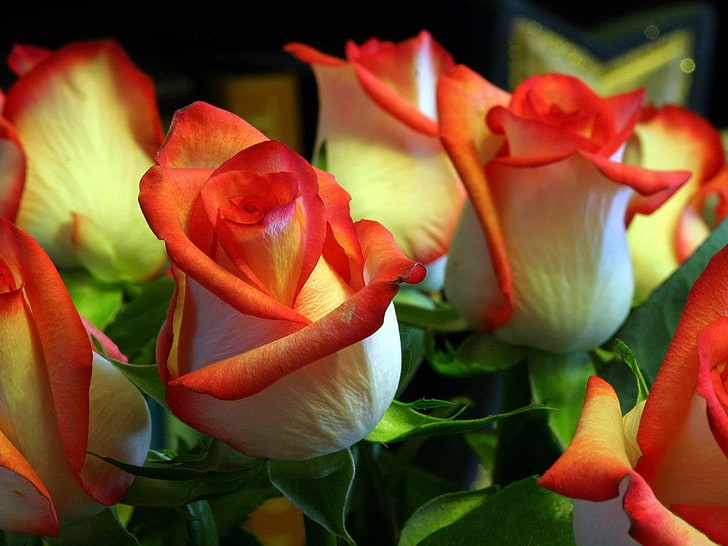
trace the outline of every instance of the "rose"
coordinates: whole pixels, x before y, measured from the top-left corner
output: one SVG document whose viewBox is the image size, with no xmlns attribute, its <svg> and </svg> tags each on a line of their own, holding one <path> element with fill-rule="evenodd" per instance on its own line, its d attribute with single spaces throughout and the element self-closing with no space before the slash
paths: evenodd
<svg viewBox="0 0 728 546">
<path fill-rule="evenodd" d="M 0 115 L 0 217 L 12 218 L 16 217 L 25 177 L 25 160 L 17 134 L 13 126 Z M 3 96 L 0 92 L 0 112 L 2 112 Z"/>
<path fill-rule="evenodd" d="M 158 341 L 157 359 L 169 407 L 181 420 L 247 454 L 284 459 L 304 459 L 346 448 L 366 435 L 381 418 L 394 397 L 400 371 L 399 330 L 391 302 L 401 282 L 419 282 L 424 272 L 422 266 L 405 258 L 385 228 L 373 221 L 352 222 L 348 208 L 348 195 L 329 174 L 315 168 L 290 149 L 269 139 L 235 115 L 202 102 L 177 111 L 156 163 L 141 181 L 140 204 L 154 232 L 166 242 L 177 287 Z"/>
<path fill-rule="evenodd" d="M 317 80 L 319 96 L 319 116 L 314 162 L 325 161 L 325 167 L 352 196 L 351 211 L 355 219 L 365 218 L 379 221 L 389 229 L 406 255 L 428 266 L 428 276 L 421 288 L 437 291 L 442 288 L 443 263 L 465 194 L 461 183 L 440 142 L 435 99 L 435 91 L 438 77 L 454 64 L 452 57 L 426 30 L 415 37 L 398 43 L 386 42 L 373 38 L 358 46 L 351 41 L 346 44 L 346 60 L 327 55 L 300 43 L 287 44 L 286 50 L 311 65 Z"/>
<path fill-rule="evenodd" d="M 108 338 L 83 321 L 74 308 L 67 290 L 48 256 L 30 236 L 3 218 L 0 222 L 0 418 L 0 528 L 19 533 L 57 536 L 63 523 L 100 512 L 104 506 L 120 502 L 132 479 L 131 475 L 100 459 L 98 455 L 135 465 L 143 464 L 152 437 L 149 411 L 141 394 L 107 359 L 92 350 L 91 331 L 113 358 L 123 359 Z"/>
<path fill-rule="evenodd" d="M 642 544 L 713 544 L 705 536 L 720 544 L 728 543 L 728 488 L 728 392 L 726 388 L 725 364 L 728 357 L 728 253 L 728 247 L 714 256 L 691 290 L 673 338 L 647 399 L 622 418 L 619 401 L 613 388 L 598 376 L 590 379 L 585 403 L 574 438 L 565 452 L 541 478 L 540 485 L 574 499 L 574 530 L 578 544 L 624 544 L 628 534 Z"/>
<path fill-rule="evenodd" d="M 608 338 L 624 320 L 631 306 L 634 284 L 625 224 L 628 204 L 648 213 L 686 180 L 688 173 L 658 172 L 619 163 L 623 146 L 639 116 L 643 93 L 639 91 L 601 99 L 576 78 L 562 75 L 535 76 L 524 81 L 511 95 L 494 86 L 462 64 L 441 77 L 438 94 L 442 140 L 470 194 L 452 241 L 446 273 L 445 293 L 455 309 L 472 324 L 508 342 L 559 353 L 596 347 Z M 650 198 L 636 201 L 637 192 Z"/>
<path fill-rule="evenodd" d="M 5 165 L 5 157 L 0 162 L 0 176 L 13 176 L 13 183 L 0 180 L 0 188 L 12 190 L 12 196 L 1 197 L 14 204 L 17 213 L 9 217 L 36 239 L 60 268 L 84 267 L 101 281 L 144 280 L 160 270 L 166 262 L 163 246 L 150 231 L 138 206 L 138 185 L 140 177 L 153 164 L 152 155 L 161 143 L 163 133 L 152 81 L 134 66 L 119 45 L 111 41 L 74 42 L 54 52 L 29 46 L 15 46 L 9 56 L 9 63 L 19 77 L 8 90 L 3 115 L 11 126 L 24 154 L 27 170 L 24 174 L 17 158 L 12 165 Z M 21 195 L 17 177 L 23 173 L 25 177 Z"/>
<path fill-rule="evenodd" d="M 704 218 L 705 192 L 714 186 L 720 176 L 725 177 L 725 154 L 720 134 L 710 122 L 692 111 L 675 105 L 666 105 L 659 108 L 645 107 L 625 150 L 625 161 L 654 169 L 677 169 L 691 171 L 691 177 L 670 199 L 649 215 L 636 214 L 630 220 L 627 232 L 635 273 L 635 301 L 642 302 L 703 242 L 710 232 L 711 225 Z"/>
</svg>

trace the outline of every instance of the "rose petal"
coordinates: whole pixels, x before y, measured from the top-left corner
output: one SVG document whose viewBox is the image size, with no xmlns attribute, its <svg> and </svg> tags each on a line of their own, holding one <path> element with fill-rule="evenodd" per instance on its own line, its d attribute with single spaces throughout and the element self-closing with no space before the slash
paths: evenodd
<svg viewBox="0 0 728 546">
<path fill-rule="evenodd" d="M 15 126 L 29 160 L 25 185 L 16 223 L 35 237 L 58 264 L 71 267 L 79 265 L 71 240 L 72 225 L 70 211 L 94 219 L 108 241 L 113 241 L 118 258 L 116 279 L 134 280 L 151 276 L 159 270 L 166 259 L 162 245 L 149 230 L 137 204 L 138 180 L 152 162 L 151 156 L 162 141 L 162 127 L 157 108 L 152 81 L 135 68 L 119 45 L 111 41 L 73 43 L 52 54 L 19 79 L 8 91 L 4 114 Z"/>
<path fill-rule="evenodd" d="M 105 504 L 111 505 L 121 501 L 134 476 L 113 465 L 98 458 L 97 455 L 110 458 L 129 465 L 143 466 L 151 440 L 151 420 L 148 407 L 140 391 L 114 366 L 98 354 L 94 354 L 93 371 L 89 394 L 90 404 L 90 418 L 88 452 L 80 477 L 87 492 L 94 498 Z"/>
<path fill-rule="evenodd" d="M 198 225 L 192 230 L 188 223 L 202 220 L 192 213 L 201 187 L 206 179 L 199 171 L 186 169 L 168 169 L 157 166 L 149 170 L 140 183 L 140 203 L 152 229 L 166 243 L 168 255 L 173 262 L 185 264 L 186 273 L 199 280 L 222 300 L 228 302 L 241 312 L 265 318 L 285 320 L 305 324 L 309 321 L 288 307 L 274 300 L 211 259 L 209 255 L 215 256 L 210 239 L 207 249 L 200 239 L 203 234 L 211 238 L 213 231 L 206 219 L 207 230 Z M 197 240 L 193 244 L 187 233 L 195 234 Z"/>
<path fill-rule="evenodd" d="M 698 349 L 700 361 L 698 377 L 697 393 L 705 399 L 707 406 L 707 415 L 711 430 L 716 441 L 726 455 L 728 457 L 728 393 L 726 389 L 726 382 L 725 367 L 728 360 L 728 317 L 721 317 L 700 331 L 698 341 Z"/>
<path fill-rule="evenodd" d="M 232 113 L 204 102 L 198 101 L 175 112 L 164 144 L 157 154 L 156 160 L 159 165 L 169 168 L 214 170 L 225 161 L 240 151 L 254 144 L 268 140 L 261 132 L 238 116 Z"/>
<path fill-rule="evenodd" d="M 15 311 L 0 322 L 2 326 L 10 328 L 11 316 L 17 328 L 10 330 L 8 339 L 34 339 L 35 348 L 24 345 L 29 354 L 26 388 L 8 389 L 8 393 L 18 397 L 21 404 L 24 393 L 37 391 L 46 381 L 38 376 L 46 377 L 66 456 L 74 472 L 78 471 L 83 463 L 86 448 L 88 406 L 87 393 L 91 375 L 91 347 L 87 334 L 70 297 L 54 265 L 36 241 L 4 219 L 0 218 L 0 246 L 3 250 L 3 257 L 11 271 L 18 275 L 17 284 L 23 283 L 24 301 L 22 315 L 16 301 Z M 32 365 L 43 365 L 43 370 L 32 370 Z M 19 413 L 19 417 L 31 417 L 24 411 Z M 18 320 L 27 325 L 23 329 L 17 324 Z M 18 332 L 27 332 L 26 337 L 21 337 Z M 42 435 L 38 435 L 37 440 L 43 440 Z M 32 320 L 27 316 L 32 311 Z M 11 369 L 20 372 L 20 367 Z"/>
<path fill-rule="evenodd" d="M 503 235 L 513 282 L 514 311 L 508 322 L 494 331 L 502 339 L 556 352 L 588 349 L 603 343 L 621 324 L 631 307 L 633 284 L 630 257 L 624 227 L 624 215 L 631 190 L 608 179 L 579 153 L 560 161 L 538 166 L 527 164 L 523 166 L 508 158 L 495 158 L 486 167 L 486 173 L 501 222 L 510 227 Z M 466 287 L 455 277 L 446 283 L 449 296 L 458 299 L 458 308 L 469 316 L 479 311 L 467 302 L 473 287 Z M 484 284 L 477 288 L 494 293 L 497 288 Z M 456 258 L 456 252 L 451 250 L 450 262 Z"/>
<path fill-rule="evenodd" d="M 40 479 L 22 455 L 5 436 L 0 429 L 0 527 L 5 530 L 17 533 L 56 536 L 60 533 L 60 526 L 49 493 Z"/>
<path fill-rule="evenodd" d="M 0 216 L 15 221 L 24 185 L 26 169 L 26 159 L 18 136 L 13 126 L 4 118 L 0 116 Z"/>
<path fill-rule="evenodd" d="M 363 89 L 380 107 L 418 132 L 434 136 L 438 135 L 435 89 L 440 75 L 453 66 L 454 61 L 450 53 L 440 46 L 427 31 L 421 31 L 416 37 L 395 44 L 391 42 L 377 42 L 374 47 L 363 47 L 357 50 L 350 47 L 349 61 L 353 63 L 354 69 Z"/>
<path fill-rule="evenodd" d="M 467 190 L 485 237 L 499 292 L 492 298 L 488 298 L 488 306 L 483 308 L 478 323 L 486 331 L 494 329 L 508 320 L 513 312 L 512 278 L 499 216 L 482 166 L 493 157 L 503 142 L 503 137 L 492 135 L 484 122 L 486 112 L 493 106 L 509 103 L 510 95 L 491 84 L 472 70 L 462 65 L 458 65 L 442 76 L 437 89 L 442 141 Z"/>
<path fill-rule="evenodd" d="M 383 416 L 396 390 L 400 371 L 399 334 L 393 309 L 390 305 L 384 316 L 381 328 L 360 342 L 340 348 L 337 352 L 308 363 L 256 393 L 238 400 L 220 400 L 201 392 L 171 385 L 167 397 L 176 414 L 196 428 L 211 434 L 245 454 L 280 459 L 305 459 L 343 449 L 367 434 Z M 291 343 L 294 352 L 300 348 Z"/>
<path fill-rule="evenodd" d="M 45 48 L 23 44 L 15 44 L 8 55 L 7 62 L 10 69 L 18 76 L 22 76 L 38 64 L 47 58 L 52 55 L 52 51 Z"/>
<path fill-rule="evenodd" d="M 728 518 L 728 507 L 718 506 L 702 506 L 674 505 L 670 508 L 675 512 L 683 519 L 697 529 L 699 529 L 712 540 L 719 544 L 724 544 L 728 543 L 728 529 L 725 524 Z"/>
<path fill-rule="evenodd" d="M 708 325 L 721 317 L 728 315 L 728 278 L 722 273 L 728 269 L 728 251 L 723 250 L 717 253 L 694 284 L 689 295 L 680 320 L 660 370 L 651 388 L 642 419 L 638 439 L 644 454 L 638 465 L 638 470 L 648 482 L 652 483 L 669 447 L 684 424 L 690 410 L 698 380 L 699 361 L 697 347 L 698 332 Z"/>
<path fill-rule="evenodd" d="M 645 479 L 637 473 L 632 473 L 624 498 L 624 508 L 632 521 L 630 535 L 642 544 L 659 544 L 669 546 L 683 546 L 687 544 L 698 546 L 715 544 L 701 532 L 672 512 L 657 500 L 653 492 Z"/>
<path fill-rule="evenodd" d="M 568 448 L 551 468 L 547 470 L 539 480 L 539 485 L 571 498 L 601 502 L 617 497 L 619 493 L 619 483 L 624 477 L 632 472 L 622 421 L 622 416 L 618 398 L 610 384 L 596 376 L 591 376 L 588 381 L 586 397 L 574 437 Z"/>
<path fill-rule="evenodd" d="M 459 210 L 465 197 L 465 192 L 449 159 L 444 152 L 435 128 L 434 135 L 431 127 L 425 132 L 413 129 L 398 116 L 415 116 L 399 112 L 390 112 L 394 107 L 386 109 L 367 94 L 358 80 L 352 65 L 312 64 L 317 80 L 320 100 L 319 129 L 316 136 L 316 162 L 325 153 L 326 169 L 335 174 L 338 182 L 353 196 L 350 215 L 355 219 L 370 219 L 378 221 L 392 231 L 405 254 L 418 261 L 428 263 L 443 256 L 447 251 Z M 378 96 L 380 100 L 400 101 L 399 109 L 415 110 L 430 125 L 436 125 L 435 121 L 424 115 L 385 84 L 377 82 L 395 96 Z"/>
<path fill-rule="evenodd" d="M 700 187 L 715 175 L 723 165 L 724 154 L 719 132 L 706 120 L 689 110 L 673 105 L 667 105 L 657 110 L 651 110 L 635 129 L 635 137 L 629 144 L 625 158 L 648 169 L 673 170 L 684 170 L 692 173 L 689 179 L 667 200 L 658 195 L 653 198 L 636 197 L 630 207 L 628 235 L 634 258 L 638 293 L 648 295 L 710 234 L 706 222 L 690 206 Z"/>
</svg>

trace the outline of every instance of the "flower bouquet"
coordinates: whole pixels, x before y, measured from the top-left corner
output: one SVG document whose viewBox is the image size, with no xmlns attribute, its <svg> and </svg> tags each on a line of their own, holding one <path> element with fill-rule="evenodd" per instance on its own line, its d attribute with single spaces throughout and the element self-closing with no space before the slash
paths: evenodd
<svg viewBox="0 0 728 546">
<path fill-rule="evenodd" d="M 313 157 L 306 158 L 228 110 L 200 100 L 179 108 L 165 127 L 152 82 L 113 40 L 74 42 L 54 51 L 18 43 L 7 57 L 17 79 L 0 98 L 0 545 L 48 545 L 499 544 L 728 544 L 728 424 L 725 365 L 728 358 L 728 230 L 724 222 L 728 182 L 721 134 L 708 120 L 682 106 L 647 104 L 643 88 L 603 98 L 576 77 L 553 73 L 530 77 L 511 91 L 499 88 L 455 58 L 425 30 L 407 41 L 347 43 L 343 59 L 298 42 L 281 46 L 315 73 L 319 94 L 319 116 Z"/>
</svg>

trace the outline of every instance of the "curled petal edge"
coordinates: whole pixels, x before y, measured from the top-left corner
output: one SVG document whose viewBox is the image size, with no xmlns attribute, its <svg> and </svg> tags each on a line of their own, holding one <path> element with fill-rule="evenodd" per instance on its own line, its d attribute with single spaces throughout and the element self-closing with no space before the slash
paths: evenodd
<svg viewBox="0 0 728 546">
<path fill-rule="evenodd" d="M 168 382 L 166 388 L 177 391 L 187 389 L 225 400 L 240 399 L 257 393 L 289 374 L 309 364 L 356 343 L 371 335 L 381 327 L 387 307 L 403 282 L 415 284 L 424 278 L 425 270 L 423 266 L 404 257 L 396 247 L 390 233 L 375 222 L 361 221 L 357 224 L 361 238 L 365 239 L 383 236 L 389 239 L 385 242 L 376 241 L 377 251 L 386 245 L 389 250 L 385 260 L 376 258 L 372 259 L 365 253 L 367 271 L 373 275 L 366 286 L 341 305 L 314 323 L 309 324 L 294 333 L 258 348 L 209 365 Z"/>
</svg>

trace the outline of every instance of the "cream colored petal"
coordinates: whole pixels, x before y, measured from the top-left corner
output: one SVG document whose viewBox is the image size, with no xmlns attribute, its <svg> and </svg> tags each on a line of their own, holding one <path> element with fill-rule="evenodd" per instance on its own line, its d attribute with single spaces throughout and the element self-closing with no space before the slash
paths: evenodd
<svg viewBox="0 0 728 546">
<path fill-rule="evenodd" d="M 83 62 L 69 63 L 66 70 L 54 71 L 42 87 L 35 88 L 35 100 L 24 100 L 23 109 L 12 118 L 28 157 L 27 179 L 17 221 L 21 227 L 31 233 L 61 266 L 80 265 L 71 240 L 73 225 L 70 211 L 92 218 L 107 240 L 112 242 L 119 256 L 119 279 L 129 279 L 148 276 L 156 272 L 164 261 L 164 248 L 148 227 L 138 204 L 139 179 L 152 164 L 148 142 L 139 142 L 129 101 L 137 90 L 121 86 L 115 76 L 116 66 L 107 50 Z M 139 264 L 140 256 L 145 259 Z"/>
<path fill-rule="evenodd" d="M 104 503 L 111 504 L 120 501 L 132 479 L 131 475 L 91 454 L 108 457 L 127 464 L 142 466 L 150 446 L 151 438 L 151 419 L 148 407 L 141 392 L 114 366 L 103 357 L 95 353 L 93 363 L 93 371 L 89 396 L 90 404 L 89 453 L 82 469 L 80 477 L 89 493 Z"/>
<path fill-rule="evenodd" d="M 667 506 L 675 504 L 728 506 L 728 460 L 714 439 L 707 420 L 705 400 L 696 394 L 691 401 L 689 412 L 684 424 L 665 455 L 651 486 L 661 503 Z"/>
<path fill-rule="evenodd" d="M 624 219 L 627 202 L 634 190 L 609 181 L 587 160 L 575 155 L 562 161 L 536 166 L 492 165 L 489 176 L 503 228 L 503 235 L 512 276 L 514 311 L 507 323 L 494 331 L 495 335 L 508 342 L 527 345 L 553 352 L 564 352 L 594 348 L 611 336 L 626 317 L 632 301 L 633 287 L 631 260 L 625 232 Z M 492 263 L 486 250 L 482 234 L 470 219 L 468 225 L 460 228 L 450 250 L 446 291 L 466 318 L 476 324 L 481 310 L 499 294 Z"/>
<path fill-rule="evenodd" d="M 597 502 L 575 499 L 574 504 L 573 521 L 575 542 L 579 546 L 611 546 L 620 545 L 627 546 L 640 544 L 628 535 L 631 522 L 624 510 L 622 505 L 624 493 L 628 483 L 628 478 L 625 478 L 620 485 L 620 495 L 607 501 Z"/>
<path fill-rule="evenodd" d="M 394 309 L 391 304 L 381 328 L 372 336 L 335 354 L 308 365 L 284 377 L 263 391 L 244 399 L 227 401 L 190 391 L 185 395 L 187 402 L 196 406 L 196 419 L 214 429 L 215 436 L 228 443 L 238 450 L 249 455 L 279 459 L 302 460 L 341 450 L 362 439 L 381 419 L 394 397 L 401 369 L 401 350 L 399 344 L 399 330 Z"/>
<path fill-rule="evenodd" d="M 241 313 L 202 287 L 190 277 L 185 276 L 180 298 L 175 308 L 175 342 L 168 363 L 173 379 L 208 365 L 266 344 L 282 337 L 299 329 L 300 325 L 281 320 L 265 319 Z M 177 344 L 181 338 L 186 343 L 184 350 L 180 351 Z M 177 357 L 183 360 L 177 362 Z"/>
<path fill-rule="evenodd" d="M 326 168 L 352 196 L 351 206 L 352 218 L 358 220 L 364 218 L 379 221 L 393 233 L 398 244 L 408 257 L 427 263 L 446 253 L 465 194 L 458 177 L 438 138 L 415 131 L 389 115 L 375 104 L 356 83 L 350 67 L 329 67 L 315 66 L 320 92 L 321 112 L 317 137 L 317 149 L 325 148 Z"/>
</svg>

